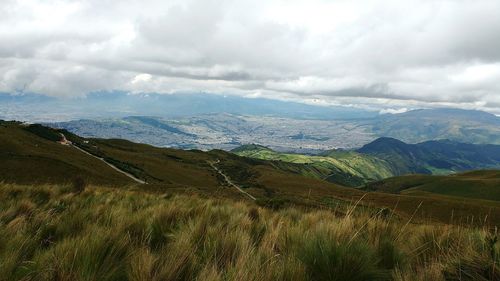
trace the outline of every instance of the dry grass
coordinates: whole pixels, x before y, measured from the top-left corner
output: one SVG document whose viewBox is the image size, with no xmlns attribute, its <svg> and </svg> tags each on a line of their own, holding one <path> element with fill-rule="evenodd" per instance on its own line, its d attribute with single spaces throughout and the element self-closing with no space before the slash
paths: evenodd
<svg viewBox="0 0 500 281">
<path fill-rule="evenodd" d="M 71 186 L 24 186 L 0 184 L 0 280 L 225 280 L 457 280 L 500 280 L 500 251 L 496 230 L 443 225 L 410 224 L 383 216 L 374 216 L 361 211 L 343 212 L 349 215 L 339 216 L 328 210 L 307 211 L 291 208 L 276 210 L 257 207 L 253 204 L 225 199 L 205 199 L 194 196 L 178 195 L 167 197 L 135 191 L 88 187 L 79 194 L 72 192 Z"/>
</svg>

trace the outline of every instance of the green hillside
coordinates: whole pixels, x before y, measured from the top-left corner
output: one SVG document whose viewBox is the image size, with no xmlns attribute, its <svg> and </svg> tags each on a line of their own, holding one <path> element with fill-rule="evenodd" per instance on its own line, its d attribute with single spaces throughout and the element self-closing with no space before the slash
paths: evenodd
<svg viewBox="0 0 500 281">
<path fill-rule="evenodd" d="M 256 159 L 270 160 L 283 166 L 283 163 L 301 164 L 301 166 L 295 167 L 294 171 L 305 176 L 322 179 L 346 186 L 359 186 L 371 181 L 379 180 L 390 177 L 411 174 L 429 174 L 444 175 L 471 170 L 482 169 L 500 169 L 500 145 L 481 145 L 460 143 L 447 140 L 431 141 L 415 144 L 408 144 L 392 138 L 380 138 L 355 151 L 334 150 L 318 155 L 307 155 L 277 152 L 260 145 L 244 145 L 231 151 L 235 154 Z"/>
<path fill-rule="evenodd" d="M 500 145 L 482 145 L 461 143 L 447 140 L 431 141 L 415 144 L 408 144 L 393 138 L 380 138 L 356 150 L 360 153 L 373 156 L 385 160 L 389 163 L 394 175 L 415 174 L 413 173 L 428 174 L 448 174 L 478 169 L 500 169 Z"/>
<path fill-rule="evenodd" d="M 362 154 L 352 151 L 331 151 L 322 156 L 318 156 L 284 153 L 280 153 L 265 147 L 256 145 L 245 145 L 231 151 L 238 155 L 252 158 L 290 163 L 303 164 L 303 167 L 297 172 L 303 175 L 318 178 L 348 186 L 357 186 L 370 181 L 386 178 L 393 175 L 387 162 L 378 158 Z"/>
<path fill-rule="evenodd" d="M 447 176 L 413 175 L 389 178 L 384 180 L 368 184 L 365 187 L 366 190 L 404 194 L 408 195 L 427 196 L 431 193 L 452 196 L 469 198 L 491 200 L 500 201 L 500 171 L 497 170 L 493 171 L 476 171 Z"/>
</svg>

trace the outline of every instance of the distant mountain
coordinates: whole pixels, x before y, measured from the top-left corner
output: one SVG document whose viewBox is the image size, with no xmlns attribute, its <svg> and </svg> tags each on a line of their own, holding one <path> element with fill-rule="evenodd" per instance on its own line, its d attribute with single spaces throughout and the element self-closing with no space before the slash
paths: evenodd
<svg viewBox="0 0 500 281">
<path fill-rule="evenodd" d="M 399 175 L 415 173 L 426 174 L 446 174 L 452 172 L 488 168 L 500 168 L 500 145 L 484 145 L 466 144 L 448 140 L 430 141 L 417 144 L 408 144 L 393 138 L 380 138 L 357 150 L 358 152 L 369 155 L 375 156 L 390 163 L 392 171 L 395 175 Z"/>
<path fill-rule="evenodd" d="M 255 142 L 269 147 L 275 150 L 304 153 L 317 153 L 335 148 L 351 149 L 360 147 L 380 137 L 392 137 L 408 143 L 418 143 L 431 140 L 447 139 L 458 142 L 480 144 L 500 144 L 500 117 L 482 111 L 455 109 L 418 109 L 399 114 L 384 114 L 347 107 L 329 107 L 260 98 L 250 98 L 202 93 L 149 94 L 129 94 L 121 92 L 103 93 L 99 92 L 78 98 L 57 98 L 31 94 L 22 94 L 16 95 L 0 94 L 0 118 L 43 123 L 66 129 L 87 137 L 120 138 L 165 147 L 208 149 L 232 149 L 242 144 Z"/>
<path fill-rule="evenodd" d="M 329 120 L 370 118 L 376 116 L 377 112 L 340 106 L 332 107 L 305 104 L 301 103 L 261 98 L 249 98 L 231 95 L 221 95 L 205 93 L 147 94 L 129 94 L 121 92 L 102 93 L 91 93 L 85 97 L 75 98 L 55 98 L 31 94 L 14 95 L 0 94 L 0 112 L 6 112 L 5 117 L 25 121 L 63 121 L 87 118 L 122 117 L 135 115 L 165 117 L 173 118 L 209 114 L 216 114 L 225 113 L 243 115 L 271 116 L 304 119 L 320 119 Z M 11 112 L 7 109 L 17 107 L 16 112 Z"/>
<path fill-rule="evenodd" d="M 355 151 L 343 150 L 334 150 L 325 152 L 320 155 L 308 155 L 277 152 L 260 145 L 243 145 L 231 151 L 236 155 L 259 159 L 290 163 L 303 164 L 294 171 L 306 176 L 322 179 L 347 186 L 358 186 L 370 182 L 396 176 L 411 174 L 451 174 L 464 171 L 479 169 L 500 169 L 500 145 L 479 145 L 459 143 L 447 140 L 425 142 L 417 144 L 408 144 L 393 138 L 380 138 Z"/>
<path fill-rule="evenodd" d="M 371 127 L 371 131 L 375 134 L 382 137 L 392 137 L 410 143 L 416 143 L 431 140 L 448 139 L 459 142 L 485 144 L 500 144 L 500 117 L 482 111 L 455 109 L 420 109 L 398 114 L 384 114 L 367 122 Z"/>
</svg>

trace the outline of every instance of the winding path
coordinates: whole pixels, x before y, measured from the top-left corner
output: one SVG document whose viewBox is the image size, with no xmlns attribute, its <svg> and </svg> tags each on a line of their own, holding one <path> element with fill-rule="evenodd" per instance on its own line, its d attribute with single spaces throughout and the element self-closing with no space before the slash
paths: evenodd
<svg viewBox="0 0 500 281">
<path fill-rule="evenodd" d="M 119 168 L 112 164 L 108 162 L 103 158 L 94 155 L 77 146 L 72 144 L 72 142 L 68 141 L 64 135 L 65 134 L 61 134 L 62 138 L 62 139 L 59 143 L 70 146 L 86 154 L 99 160 L 103 162 L 110 167 L 120 173 L 128 177 L 138 183 L 143 184 L 147 184 L 146 182 Z"/>
<path fill-rule="evenodd" d="M 208 161 L 209 165 L 218 173 L 222 176 L 229 185 L 237 189 L 238 191 L 246 196 L 252 200 L 256 200 L 256 198 L 242 189 L 241 187 L 232 182 L 230 178 L 219 169 L 215 164 L 219 163 L 221 161 L 219 160 L 218 160 L 215 162 Z"/>
</svg>

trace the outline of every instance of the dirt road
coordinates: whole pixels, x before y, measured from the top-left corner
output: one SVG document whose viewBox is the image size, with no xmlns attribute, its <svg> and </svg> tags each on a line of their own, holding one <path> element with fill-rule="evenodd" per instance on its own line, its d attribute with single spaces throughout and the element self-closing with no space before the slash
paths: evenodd
<svg viewBox="0 0 500 281">
<path fill-rule="evenodd" d="M 146 182 L 121 169 L 112 164 L 108 162 L 103 158 L 94 155 L 84 150 L 77 146 L 72 144 L 72 142 L 68 141 L 65 136 L 61 134 L 62 139 L 59 143 L 70 146 L 86 154 L 99 160 L 103 162 L 110 167 L 120 173 L 128 177 L 138 183 L 143 184 L 147 184 Z"/>
<path fill-rule="evenodd" d="M 237 189 L 238 191 L 246 196 L 252 200 L 256 200 L 256 198 L 242 189 L 241 187 L 232 182 L 230 178 L 219 169 L 215 164 L 219 163 L 221 161 L 219 160 L 215 161 L 217 162 L 208 162 L 211 167 L 224 178 L 227 183 L 231 186 Z"/>
</svg>

